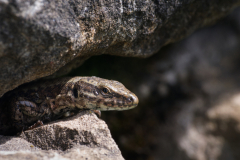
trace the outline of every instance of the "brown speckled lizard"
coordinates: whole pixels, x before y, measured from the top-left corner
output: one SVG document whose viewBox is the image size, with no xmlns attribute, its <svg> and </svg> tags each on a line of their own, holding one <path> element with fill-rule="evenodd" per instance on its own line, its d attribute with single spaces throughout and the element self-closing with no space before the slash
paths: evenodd
<svg viewBox="0 0 240 160">
<path fill-rule="evenodd" d="M 22 131 L 23 130 L 34 128 L 36 122 L 42 124 L 42 122 L 51 121 L 77 113 L 85 109 L 106 111 L 107 110 L 126 110 L 134 108 L 138 105 L 138 99 L 136 95 L 124 87 L 124 85 L 119 82 L 111 80 L 108 80 L 96 77 L 76 77 L 72 78 L 65 78 L 53 80 L 47 80 L 23 85 L 5 94 L 0 100 L 0 134 L 7 135 L 12 135 Z"/>
</svg>

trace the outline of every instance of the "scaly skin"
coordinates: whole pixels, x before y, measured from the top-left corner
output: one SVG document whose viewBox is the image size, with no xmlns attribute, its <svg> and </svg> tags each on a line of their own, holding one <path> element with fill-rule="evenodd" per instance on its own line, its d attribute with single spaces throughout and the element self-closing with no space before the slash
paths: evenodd
<svg viewBox="0 0 240 160">
<path fill-rule="evenodd" d="M 78 113 L 80 111 L 86 109 L 106 111 L 109 110 L 126 110 L 134 108 L 138 105 L 138 97 L 127 89 L 119 82 L 111 80 L 108 80 L 96 77 L 75 77 L 73 78 L 65 78 L 53 80 L 49 80 L 23 85 L 5 94 L 0 100 L 0 134 L 7 135 L 11 135 L 27 129 L 36 122 L 42 122 L 55 120 L 65 116 Z"/>
</svg>

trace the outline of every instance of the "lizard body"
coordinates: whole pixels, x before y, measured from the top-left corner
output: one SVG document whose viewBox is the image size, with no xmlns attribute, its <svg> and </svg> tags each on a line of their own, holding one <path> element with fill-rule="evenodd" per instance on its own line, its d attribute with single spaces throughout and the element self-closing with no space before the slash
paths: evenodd
<svg viewBox="0 0 240 160">
<path fill-rule="evenodd" d="M 44 80 L 46 81 L 32 83 L 20 86 L 12 91 L 6 93 L 0 100 L 0 134 L 8 135 L 17 133 L 28 128 L 35 123 L 39 121 L 50 121 L 58 119 L 65 116 L 68 116 L 70 112 L 75 114 L 85 109 L 98 110 L 104 111 L 109 110 L 127 110 L 136 107 L 138 103 L 138 97 L 123 86 L 120 82 L 94 77 L 75 77 L 73 78 L 65 78 L 53 80 Z"/>
</svg>

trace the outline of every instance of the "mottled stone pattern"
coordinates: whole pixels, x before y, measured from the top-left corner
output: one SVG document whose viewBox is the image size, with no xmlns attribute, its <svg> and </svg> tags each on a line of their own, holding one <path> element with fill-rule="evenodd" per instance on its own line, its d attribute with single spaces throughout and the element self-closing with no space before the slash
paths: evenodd
<svg viewBox="0 0 240 160">
<path fill-rule="evenodd" d="M 57 123 L 51 123 L 39 128 L 22 133 L 20 137 L 16 137 L 0 136 L 0 159 L 12 160 L 23 159 L 49 160 L 47 159 L 78 160 L 94 159 L 105 160 L 124 160 L 118 147 L 112 138 L 107 126 L 105 122 L 97 118 L 97 116 L 93 113 L 89 113 L 89 111 L 84 111 L 74 117 L 70 117 L 64 121 L 60 121 Z"/>
<path fill-rule="evenodd" d="M 98 119 L 96 115 L 95 115 L 89 111 L 84 111 L 79 114 L 73 117 L 71 117 L 65 120 L 57 121 L 57 123 L 52 123 L 44 125 L 46 126 L 39 127 L 33 130 L 26 131 L 20 135 L 22 137 L 35 146 L 42 149 L 46 150 L 51 149 L 64 151 L 68 149 L 72 148 L 76 145 L 82 145 L 90 147 L 98 147 L 105 148 L 111 151 L 119 154 L 120 152 L 117 146 L 113 140 L 109 140 L 111 137 L 110 131 L 108 130 L 105 122 Z"/>
<path fill-rule="evenodd" d="M 146 57 L 156 53 L 162 46 L 180 39 L 192 32 L 198 28 L 210 24 L 227 14 L 231 9 L 240 4 L 239 0 L 226 1 L 222 0 L 205 1 L 189 0 L 182 1 L 178 0 L 158 1 L 147 1 L 143 0 L 135 1 L 108 1 L 68 0 L 22 0 L 18 1 L 4 0 L 0 0 L 0 76 L 0 95 L 24 83 L 43 77 L 50 75 L 66 65 L 67 68 L 63 68 L 55 76 L 64 74 L 73 68 L 81 64 L 84 60 L 93 55 L 108 54 L 123 56 Z"/>
</svg>

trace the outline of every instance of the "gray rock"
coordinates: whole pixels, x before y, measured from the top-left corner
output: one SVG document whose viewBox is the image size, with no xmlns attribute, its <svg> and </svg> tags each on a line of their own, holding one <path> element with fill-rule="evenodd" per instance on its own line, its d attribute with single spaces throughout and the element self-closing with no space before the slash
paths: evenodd
<svg viewBox="0 0 240 160">
<path fill-rule="evenodd" d="M 34 146 L 34 145 L 28 142 L 22 138 L 19 137 L 5 136 L 0 135 L 0 152 L 3 153 L 5 152 L 3 151 L 31 151 L 39 150 L 39 148 L 35 147 Z M 6 152 L 4 153 L 8 153 Z M 10 153 L 12 152 L 9 152 Z"/>
<path fill-rule="evenodd" d="M 79 65 L 87 58 L 93 55 L 108 54 L 122 56 L 145 57 L 149 56 L 155 53 L 164 45 L 177 41 L 182 38 L 191 33 L 198 28 L 213 23 L 218 19 L 224 16 L 235 7 L 240 4 L 240 0 L 232 1 L 200 1 L 194 0 L 180 1 L 176 0 L 162 1 L 147 1 L 143 0 L 134 2 L 113 1 L 61 0 L 55 0 L 51 1 L 43 0 L 24 0 L 18 1 L 0 0 L 0 83 L 1 90 L 0 95 L 24 83 L 50 75 L 64 66 L 66 67 L 56 74 L 58 76 L 64 74 L 70 70 L 75 66 Z"/>
<path fill-rule="evenodd" d="M 0 158 L 7 159 L 29 159 L 27 158 L 36 159 L 48 159 L 52 158 L 65 159 L 103 159 L 101 160 L 109 159 L 124 160 L 118 147 L 112 138 L 107 126 L 105 122 L 97 118 L 95 114 L 84 111 L 73 117 L 53 123 L 50 123 L 32 130 L 26 131 L 21 134 L 20 137 L 14 137 L 0 136 Z"/>
</svg>

